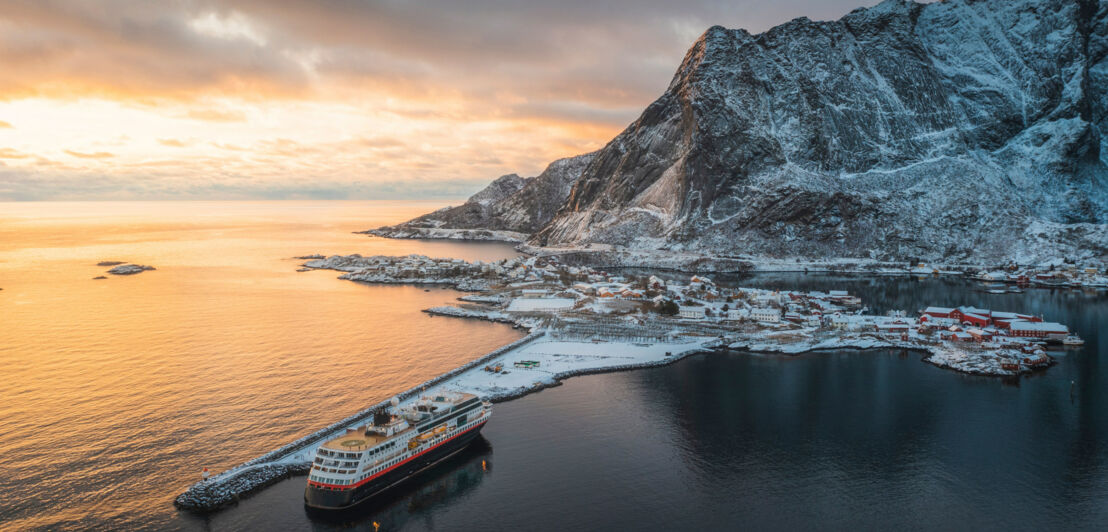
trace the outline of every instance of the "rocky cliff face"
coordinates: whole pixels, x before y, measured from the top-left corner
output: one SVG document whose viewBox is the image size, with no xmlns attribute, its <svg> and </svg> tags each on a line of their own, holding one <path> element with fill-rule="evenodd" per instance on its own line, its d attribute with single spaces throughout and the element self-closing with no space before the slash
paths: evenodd
<svg viewBox="0 0 1108 532">
<path fill-rule="evenodd" d="M 514 226 L 533 234 L 531 244 L 546 246 L 582 246 L 596 242 L 631 248 L 787 257 L 855 257 L 897 260 L 912 258 L 979 263 L 1003 260 L 1037 261 L 1056 256 L 1104 260 L 1108 242 L 1108 0 L 951 0 L 927 4 L 891 0 L 828 23 L 800 18 L 759 35 L 713 26 L 690 49 L 665 93 L 632 124 L 590 159 L 555 217 L 539 229 L 534 218 Z"/>
<path fill-rule="evenodd" d="M 458 206 L 445 208 L 398 225 L 373 229 L 369 233 L 396 238 L 445 238 L 520 241 L 549 223 L 558 209 L 565 201 L 572 186 L 595 154 L 586 154 L 558 160 L 550 164 L 538 177 L 522 178 L 515 174 L 502 176 Z"/>
</svg>

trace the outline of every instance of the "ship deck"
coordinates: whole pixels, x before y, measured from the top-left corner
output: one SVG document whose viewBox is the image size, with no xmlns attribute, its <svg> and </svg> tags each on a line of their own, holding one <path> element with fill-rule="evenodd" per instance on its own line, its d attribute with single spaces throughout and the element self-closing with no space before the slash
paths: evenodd
<svg viewBox="0 0 1108 532">
<path fill-rule="evenodd" d="M 348 430 L 346 434 L 323 443 L 321 447 L 331 450 L 342 451 L 360 451 L 374 446 L 386 440 L 386 437 L 376 434 L 365 435 L 364 430 Z"/>
</svg>

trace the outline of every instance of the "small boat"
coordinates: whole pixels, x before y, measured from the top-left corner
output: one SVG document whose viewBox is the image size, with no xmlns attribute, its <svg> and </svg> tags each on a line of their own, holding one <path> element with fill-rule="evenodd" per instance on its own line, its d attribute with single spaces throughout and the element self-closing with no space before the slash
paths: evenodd
<svg viewBox="0 0 1108 532">
<path fill-rule="evenodd" d="M 1007 290 L 999 289 L 991 289 L 987 290 L 987 293 L 994 294 L 1003 294 L 1007 293 Z"/>
<path fill-rule="evenodd" d="M 1067 335 L 1063 340 L 1063 344 L 1067 346 L 1077 346 L 1084 345 L 1085 341 L 1076 335 Z"/>
</svg>

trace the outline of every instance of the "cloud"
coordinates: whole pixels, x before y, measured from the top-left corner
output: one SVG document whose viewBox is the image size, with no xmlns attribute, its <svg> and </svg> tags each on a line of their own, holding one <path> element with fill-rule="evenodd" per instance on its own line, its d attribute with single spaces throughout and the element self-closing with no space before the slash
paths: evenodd
<svg viewBox="0 0 1108 532">
<path fill-rule="evenodd" d="M 8 122 L 1 120 L 0 121 L 0 129 L 12 129 L 14 126 Z"/>
<path fill-rule="evenodd" d="M 537 174 L 552 159 L 598 149 L 635 118 L 665 88 L 692 41 L 713 23 L 759 31 L 798 16 L 830 20 L 873 0 L 778 0 L 770 4 L 754 0 L 609 0 L 522 1 L 505 4 L 499 0 L 400 2 L 372 0 L 195 0 L 152 3 L 146 0 L 0 0 L 0 116 L 19 125 L 19 144 L 0 153 L 9 164 L 7 179 L 32 182 L 20 197 L 50 197 L 48 186 L 57 187 L 53 197 L 103 197 L 118 186 L 118 197 L 241 197 L 255 190 L 258 197 L 367 197 L 410 194 L 468 194 L 478 184 L 505 173 Z M 97 173 L 97 165 L 48 160 L 61 146 L 83 147 L 63 152 L 76 159 L 111 160 L 112 176 Z M 135 139 L 112 145 L 105 140 L 122 135 Z"/>
<path fill-rule="evenodd" d="M 246 120 L 244 112 L 233 110 L 205 109 L 192 109 L 183 115 L 186 118 L 197 120 L 212 122 L 242 122 Z"/>
<path fill-rule="evenodd" d="M 179 148 L 184 147 L 191 145 L 191 142 L 184 141 L 179 139 L 167 138 L 162 139 L 158 139 L 159 144 L 169 147 L 175 147 Z"/>
<path fill-rule="evenodd" d="M 9 148 L 0 148 L 0 159 L 22 159 L 27 158 L 33 156 L 30 154 L 22 152 Z"/>
<path fill-rule="evenodd" d="M 108 152 L 80 152 L 66 149 L 64 152 L 69 155 L 75 157 L 85 159 L 101 159 L 114 157 L 116 155 Z"/>
</svg>

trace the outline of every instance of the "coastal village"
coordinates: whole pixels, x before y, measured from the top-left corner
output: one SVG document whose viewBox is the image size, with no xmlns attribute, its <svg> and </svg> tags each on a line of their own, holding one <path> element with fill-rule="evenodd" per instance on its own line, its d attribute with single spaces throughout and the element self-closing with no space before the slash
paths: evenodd
<svg viewBox="0 0 1108 532">
<path fill-rule="evenodd" d="M 490 262 L 430 258 L 422 255 L 365 257 L 356 255 L 343 256 L 304 255 L 301 271 L 341 270 L 340 279 L 368 283 L 448 286 L 468 293 L 453 304 L 423 310 L 434 317 L 481 319 L 511 324 L 529 331 L 528 336 L 259 457 L 196 483 L 174 500 L 181 509 L 209 510 L 235 502 L 240 496 L 293 474 L 305 474 L 311 469 L 314 452 L 321 443 L 367 422 L 376 410 L 391 405 L 405 405 L 439 392 L 467 392 L 492 401 L 503 401 L 550 387 L 571 376 L 668 364 L 694 354 L 727 351 L 792 354 L 845 349 L 899 349 L 920 352 L 925 362 L 962 373 L 1011 378 L 1046 368 L 1054 362 L 1050 352 L 1084 343 L 1066 325 L 1014 309 L 997 310 L 963 306 L 890 311 L 882 315 L 870 314 L 862 299 L 844 290 L 798 291 L 721 286 L 705 275 L 624 275 L 590 267 L 562 264 L 556 256 L 522 257 Z"/>
<path fill-rule="evenodd" d="M 611 342 L 626 339 L 663 342 L 692 337 L 715 338 L 719 348 L 792 353 L 834 348 L 893 347 L 915 349 L 926 353 L 924 360 L 941 367 L 981 375 L 1012 376 L 1050 366 L 1049 344 L 1076 346 L 1083 342 L 1064 325 L 1030 314 L 964 306 L 955 308 L 929 307 L 915 311 L 900 310 L 881 315 L 868 314 L 861 299 L 844 291 L 779 291 L 719 286 L 706 276 L 694 275 L 681 281 L 653 276 L 624 276 L 586 267 L 560 264 L 557 257 L 524 257 L 493 262 L 468 262 L 458 259 L 434 259 L 417 255 L 401 257 L 364 257 L 353 255 L 310 260 L 305 267 L 345 271 L 341 278 L 361 282 L 420 284 L 446 284 L 477 293 L 461 297 L 457 305 L 426 309 L 431 314 L 506 322 L 556 335 Z"/>
</svg>

